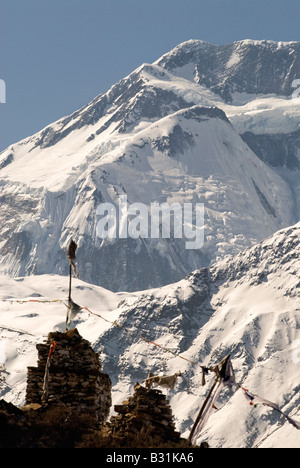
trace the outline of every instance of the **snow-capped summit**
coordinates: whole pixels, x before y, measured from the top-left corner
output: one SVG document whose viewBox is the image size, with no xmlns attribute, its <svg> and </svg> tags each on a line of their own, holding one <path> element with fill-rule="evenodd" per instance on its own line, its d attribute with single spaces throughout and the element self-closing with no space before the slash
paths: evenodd
<svg viewBox="0 0 300 468">
<path fill-rule="evenodd" d="M 69 116 L 65 117 L 2 152 L 0 156 L 1 213 L 0 246 L 0 272 L 13 276 L 52 273 L 66 274 L 68 266 L 64 254 L 71 237 L 77 241 L 81 278 L 112 290 L 137 290 L 160 286 L 180 279 L 194 269 L 206 266 L 228 254 L 232 254 L 299 220 L 300 204 L 297 127 L 300 121 L 299 106 L 285 95 L 291 91 L 290 84 L 297 74 L 298 43 L 279 44 L 268 42 L 243 41 L 225 46 L 217 46 L 200 41 L 187 41 L 151 64 L 143 64 L 109 90 Z M 119 198 L 126 196 L 129 204 L 142 203 L 149 209 L 151 203 L 205 204 L 204 246 L 187 251 L 184 239 L 171 238 L 131 237 L 103 241 L 97 234 L 98 206 L 107 202 L 117 207 Z M 276 156 L 273 150 L 277 135 L 284 127 L 287 143 L 288 129 L 294 127 L 293 145 L 282 145 L 284 153 Z M 271 80 L 270 69 L 277 80 Z M 245 101 L 241 106 L 241 92 Z M 280 96 L 269 96 L 278 92 Z"/>
<path fill-rule="evenodd" d="M 190 40 L 179 45 L 159 59 L 156 63 L 170 71 L 177 76 L 181 76 L 205 86 L 220 96 L 227 102 L 235 102 L 240 94 L 247 95 L 267 95 L 274 94 L 289 97 L 293 92 L 293 81 L 300 76 L 300 64 L 299 60 L 300 46 L 299 42 L 289 42 L 261 41 L 245 40 L 223 45 L 216 45 L 196 40 Z"/>
</svg>

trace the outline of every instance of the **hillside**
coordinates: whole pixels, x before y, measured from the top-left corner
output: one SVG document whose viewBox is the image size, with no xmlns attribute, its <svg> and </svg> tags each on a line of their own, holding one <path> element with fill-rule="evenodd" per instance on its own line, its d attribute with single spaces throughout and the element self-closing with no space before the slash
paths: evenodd
<svg viewBox="0 0 300 468">
<path fill-rule="evenodd" d="M 169 390 L 168 395 L 175 418 L 177 429 L 183 436 L 187 436 L 210 386 L 212 376 L 208 376 L 206 386 L 201 386 L 202 375 L 201 366 L 213 366 L 225 355 L 230 354 L 237 381 L 251 392 L 277 404 L 284 413 L 299 421 L 299 362 L 297 348 L 299 342 L 298 265 L 300 224 L 281 231 L 235 256 L 219 262 L 210 267 L 195 271 L 179 282 L 161 288 L 132 293 L 113 293 L 75 278 L 72 297 L 79 304 L 90 309 L 80 312 L 73 323 L 84 337 L 92 342 L 94 350 L 100 352 L 104 372 L 109 373 L 113 386 L 113 404 L 119 404 L 132 393 L 134 384 L 145 379 L 149 373 L 168 375 L 181 371 L 182 375 L 178 380 L 174 390 Z M 18 405 L 24 404 L 27 365 L 36 365 L 35 344 L 52 330 L 64 331 L 66 311 L 63 303 L 68 295 L 68 278 L 54 275 L 13 279 L 1 276 L 0 325 L 5 365 L 1 385 L 1 397 Z M 223 391 L 217 405 L 218 410 L 213 414 L 201 434 L 201 441 L 207 441 L 210 447 L 235 448 L 299 448 L 299 433 L 280 413 L 262 405 L 250 407 L 240 389 Z"/>
</svg>

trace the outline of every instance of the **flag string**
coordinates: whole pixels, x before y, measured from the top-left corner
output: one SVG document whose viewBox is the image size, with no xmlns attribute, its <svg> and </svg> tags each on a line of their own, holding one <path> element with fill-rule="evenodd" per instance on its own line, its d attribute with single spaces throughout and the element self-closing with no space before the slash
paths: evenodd
<svg viewBox="0 0 300 468">
<path fill-rule="evenodd" d="M 216 372 L 216 379 L 214 383 L 214 388 L 217 382 L 221 383 L 220 389 L 227 385 L 228 385 L 227 380 L 228 376 L 225 378 L 219 375 L 218 366 L 210 367 L 204 366 L 175 352 L 170 349 L 140 335 L 136 336 L 141 340 L 155 346 L 172 355 L 188 362 L 193 365 L 199 365 L 202 371 L 202 385 L 205 385 L 205 375 L 210 371 Z M 282 412 L 278 405 L 268 400 L 266 400 L 258 396 L 251 392 L 240 383 L 233 380 L 231 375 L 230 382 L 231 386 L 236 386 L 243 391 L 245 397 L 251 406 L 255 407 L 259 403 L 269 407 L 278 412 L 286 418 L 289 423 L 293 425 L 296 429 L 300 430 L 300 422 L 296 421 L 286 414 Z M 69 309 L 75 305 L 80 310 L 85 310 L 91 314 L 98 317 L 107 322 L 128 333 L 132 332 L 127 328 L 119 324 L 118 322 L 109 320 L 98 313 L 93 312 L 87 307 L 82 307 L 72 302 L 71 304 L 62 299 L 47 300 L 33 299 L 19 300 L 7 299 L 3 299 L 2 302 L 21 303 L 19 304 L 30 303 L 64 303 Z M 194 431 L 197 432 L 197 436 L 199 436 L 200 431 L 198 430 L 203 428 L 203 420 L 201 423 L 201 427 L 198 420 L 198 427 L 194 426 Z M 211 410 L 216 408 L 214 404 L 217 398 L 215 395 L 209 407 Z M 209 413 L 208 410 L 200 409 L 205 413 L 207 418 Z M 196 435 L 193 435 L 193 439 L 196 440 Z M 209 398 L 204 401 L 209 401 Z"/>
<path fill-rule="evenodd" d="M 29 299 L 20 300 L 12 299 L 2 299 L 1 302 L 20 303 L 20 304 L 29 303 L 52 303 L 65 302 L 65 300 L 61 299 L 47 300 Z"/>
<path fill-rule="evenodd" d="M 11 299 L 3 299 L 2 302 L 21 303 L 19 304 L 30 303 L 59 303 L 57 302 L 63 303 L 68 307 L 70 307 L 68 303 L 65 300 L 61 299 L 46 300 L 32 299 L 17 300 Z M 173 355 L 194 365 L 196 364 L 195 361 L 189 359 L 173 351 L 169 348 L 163 346 L 159 344 L 140 335 L 137 335 L 139 339 L 155 346 Z M 87 307 L 83 306 L 83 307 L 79 306 L 79 309 L 88 311 L 92 315 L 96 316 L 120 329 L 122 329 L 128 333 L 131 333 L 127 328 L 119 324 L 118 322 L 109 320 L 104 317 L 98 313 L 93 312 Z"/>
<path fill-rule="evenodd" d="M 140 335 L 137 335 L 139 339 L 155 346 L 165 351 L 170 353 L 175 356 L 180 358 L 194 365 L 196 364 L 195 362 L 173 351 L 169 348 L 163 346 L 159 344 Z M 81 308 L 87 311 L 91 314 L 99 317 L 104 320 L 121 329 L 122 329 L 128 333 L 130 333 L 130 330 L 129 330 L 125 327 L 119 324 L 115 321 L 111 321 L 105 318 L 99 314 L 92 311 L 88 308 L 87 307 L 83 307 Z"/>
</svg>

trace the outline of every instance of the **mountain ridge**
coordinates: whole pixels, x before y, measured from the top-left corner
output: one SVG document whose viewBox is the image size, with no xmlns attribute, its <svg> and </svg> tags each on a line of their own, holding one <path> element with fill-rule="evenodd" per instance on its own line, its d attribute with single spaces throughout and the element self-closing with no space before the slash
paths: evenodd
<svg viewBox="0 0 300 468">
<path fill-rule="evenodd" d="M 208 268 L 194 271 L 178 282 L 160 288 L 132 293 L 115 293 L 73 278 L 72 298 L 78 303 L 89 308 L 77 314 L 72 324 L 82 336 L 91 342 L 94 350 L 100 353 L 104 372 L 108 372 L 113 384 L 113 404 L 119 404 L 131 394 L 134 385 L 147 377 L 148 371 L 158 375 L 170 375 L 180 371 L 182 375 L 174 390 L 168 393 L 177 428 L 184 438 L 188 436 L 199 409 L 209 391 L 210 379 L 208 375 L 206 386 L 202 386 L 202 366 L 211 367 L 230 353 L 237 382 L 250 391 L 277 404 L 288 415 L 299 421 L 299 361 L 296 355 L 300 325 L 297 299 L 299 288 L 298 268 L 300 223 L 280 231 L 231 258 L 224 259 Z M 64 301 L 68 293 L 68 277 L 45 275 L 39 277 L 1 278 L 0 299 L 0 320 L 3 340 L 6 344 L 6 357 L 4 373 L 6 383 L 0 383 L 2 398 L 15 404 L 23 404 L 26 381 L 26 366 L 36 364 L 35 345 L 52 330 L 64 331 L 65 323 Z M 210 447 L 231 448 L 299 448 L 298 431 L 277 413 L 262 405 L 252 408 L 247 403 L 241 390 L 228 390 L 221 395 L 217 404 L 218 411 L 214 412 L 200 435 L 200 440 L 208 442 Z"/>
<path fill-rule="evenodd" d="M 243 105 L 228 104 L 211 89 L 196 82 L 193 73 L 189 79 L 183 74 L 175 73 L 158 64 L 184 47 L 180 45 L 152 64 L 143 64 L 109 90 L 72 114 L 61 119 L 1 153 L 0 163 L 3 211 L 0 238 L 0 272 L 15 275 L 53 273 L 67 274 L 63 264 L 64 250 L 72 235 L 80 246 L 81 264 L 86 266 L 80 273 L 83 279 L 112 289 L 139 290 L 176 281 L 193 269 L 207 265 L 227 254 L 232 254 L 282 228 L 295 223 L 299 220 L 300 192 L 296 171 L 299 167 L 297 129 L 300 119 L 297 103 L 285 98 L 258 97 Z M 127 195 L 129 203 L 173 202 L 204 203 L 206 212 L 206 242 L 202 250 L 185 253 L 182 242 L 165 239 L 155 242 L 150 239 L 129 239 L 108 243 L 96 237 L 97 205 L 105 202 L 115 204 L 122 195 Z M 282 143 L 283 153 L 274 157 L 274 135 L 266 131 L 264 122 L 271 120 L 275 133 L 286 129 L 286 143 Z M 191 65 L 196 61 L 191 49 L 184 57 Z M 287 139 L 290 124 L 295 134 L 290 144 Z M 237 43 L 247 50 L 255 44 Z M 117 264 L 121 282 L 113 271 Z M 253 58 L 247 57 L 247 67 L 253 64 Z M 109 274 L 101 269 L 101 265 L 108 265 Z M 226 74 L 226 61 L 220 56 L 223 61 L 222 70 Z M 201 41 L 201 49 L 205 51 L 207 46 Z M 234 45 L 225 55 L 230 60 L 229 53 Z"/>
<path fill-rule="evenodd" d="M 177 74 L 185 66 L 192 63 L 195 69 L 189 71 L 189 77 L 192 82 L 192 71 L 198 83 L 204 84 L 222 97 L 227 102 L 233 101 L 232 92 L 245 92 L 245 87 L 248 94 L 275 94 L 287 96 L 291 95 L 293 91 L 292 84 L 293 80 L 299 76 L 299 60 L 292 55 L 299 51 L 299 42 L 286 43 L 271 41 L 254 41 L 244 40 L 222 45 L 217 45 L 195 41 L 188 41 L 180 44 L 171 51 L 160 58 L 156 63 L 171 70 Z M 204 62 L 206 68 L 205 75 L 201 70 Z M 281 63 L 277 58 L 276 54 L 280 55 Z M 245 64 L 253 62 L 250 67 Z M 275 74 L 276 66 L 279 67 Z M 228 75 L 227 69 L 231 70 Z"/>
</svg>

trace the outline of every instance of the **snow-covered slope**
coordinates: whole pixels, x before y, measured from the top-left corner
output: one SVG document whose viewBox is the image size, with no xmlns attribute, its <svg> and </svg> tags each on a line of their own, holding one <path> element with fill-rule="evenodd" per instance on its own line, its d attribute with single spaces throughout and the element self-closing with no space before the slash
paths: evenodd
<svg viewBox="0 0 300 468">
<path fill-rule="evenodd" d="M 295 215 L 296 219 L 300 219 L 300 179 L 299 175 L 300 163 L 300 141 L 299 98 L 286 99 L 281 97 L 269 97 L 267 98 L 257 98 L 248 103 L 237 108 L 234 106 L 222 107 L 229 119 L 243 140 L 261 160 L 274 169 L 281 178 L 286 181 L 291 189 Z"/>
<path fill-rule="evenodd" d="M 192 82 L 203 85 L 221 97 L 223 101 L 216 104 L 224 111 L 236 130 L 258 157 L 272 167 L 276 168 L 277 172 L 291 186 L 296 219 L 300 219 L 299 195 L 300 142 L 299 83 L 300 69 L 299 53 L 300 47 L 300 42 L 283 42 L 246 40 L 223 45 L 214 45 L 198 40 L 191 40 L 179 45 L 155 62 L 178 77 L 184 77 Z"/>
<path fill-rule="evenodd" d="M 250 391 L 276 403 L 287 414 L 299 421 L 299 379 L 300 375 L 299 350 L 300 329 L 299 308 L 299 252 L 300 224 L 281 231 L 232 258 L 228 258 L 210 267 L 195 271 L 179 282 L 161 288 L 132 293 L 112 293 L 99 287 L 74 279 L 72 297 L 78 303 L 89 308 L 92 313 L 82 310 L 74 323 L 83 337 L 91 341 L 95 350 L 100 351 L 105 373 L 109 374 L 113 383 L 113 404 L 118 404 L 130 394 L 136 381 L 142 382 L 149 372 L 166 375 L 181 371 L 176 387 L 168 394 L 179 430 L 187 436 L 210 386 L 212 376 L 208 376 L 206 385 L 201 387 L 201 366 L 212 366 L 227 354 L 231 355 L 237 381 Z M 11 278 L 1 277 L 0 300 L 0 318 L 2 359 L 5 363 L 5 370 L 2 374 L 1 397 L 18 404 L 24 403 L 27 365 L 36 365 L 37 353 L 34 345 L 54 329 L 64 330 L 65 318 L 65 306 L 60 302 L 25 302 L 29 300 L 40 301 L 65 300 L 68 292 L 68 278 L 54 275 L 44 275 L 40 277 Z M 265 406 L 250 407 L 241 391 L 225 390 L 217 404 L 218 410 L 212 415 L 200 436 L 200 440 L 207 440 L 212 447 L 235 448 L 253 447 L 288 448 L 300 448 L 299 432 L 277 412 Z M 167 351 L 144 340 L 150 340 L 172 352 Z M 123 329 L 108 322 L 116 321 Z"/>
<path fill-rule="evenodd" d="M 26 379 L 26 368 L 30 365 L 35 366 L 37 357 L 35 345 L 43 341 L 51 330 L 66 331 L 66 300 L 68 296 L 68 278 L 55 275 L 43 275 L 38 276 L 19 277 L 14 279 L 3 276 L 0 277 L 0 295 L 1 299 L 0 306 L 0 366 L 5 361 L 5 370 L 1 372 L 1 396 L 8 401 L 14 401 L 17 405 L 25 401 L 24 387 Z M 73 286 L 73 295 L 80 304 L 92 309 L 96 307 L 97 313 L 110 320 L 116 320 L 119 314 L 118 305 L 124 298 L 130 299 L 131 293 L 113 293 L 100 287 L 94 286 L 74 278 L 72 282 Z M 86 314 L 81 313 L 81 323 L 80 330 L 83 336 L 92 341 L 110 326 L 109 322 L 92 316 L 86 312 Z"/>
<path fill-rule="evenodd" d="M 256 141 L 247 137 L 249 131 L 269 133 L 275 120 L 277 132 L 283 120 L 281 109 L 288 105 L 288 112 L 285 116 L 286 127 L 297 129 L 300 115 L 296 105 L 289 102 L 292 80 L 298 72 L 298 43 L 289 44 L 246 41 L 218 47 L 200 41 L 187 41 L 151 65 L 144 64 L 105 93 L 71 115 L 63 118 L 32 136 L 10 147 L 0 155 L 1 212 L 0 217 L 0 272 L 13 276 L 51 273 L 66 274 L 65 249 L 72 236 L 78 244 L 79 273 L 83 280 L 114 290 L 137 290 L 155 287 L 179 280 L 195 268 L 206 266 L 228 254 L 234 254 L 282 228 L 298 222 L 300 213 L 297 153 L 280 159 L 290 161 L 281 173 L 269 164 L 273 154 L 272 146 L 264 145 L 264 151 L 258 151 Z M 186 251 L 184 239 L 117 239 L 113 242 L 103 242 L 97 236 L 97 206 L 103 202 L 116 203 L 121 195 L 127 195 L 129 203 L 141 202 L 148 205 L 153 202 L 205 203 L 205 243 L 202 249 Z M 250 81 L 245 78 L 250 68 L 256 70 L 256 81 L 265 84 L 252 89 Z M 227 87 L 235 100 L 224 99 Z M 237 95 L 243 83 L 245 95 Z M 276 81 L 271 81 L 270 62 Z M 283 94 L 279 97 L 270 97 L 270 93 Z M 256 123 L 251 130 L 252 114 Z M 264 107 L 270 111 L 262 117 Z M 253 113 L 249 101 L 253 101 Z M 212 76 L 219 82 L 212 82 Z"/>
</svg>

